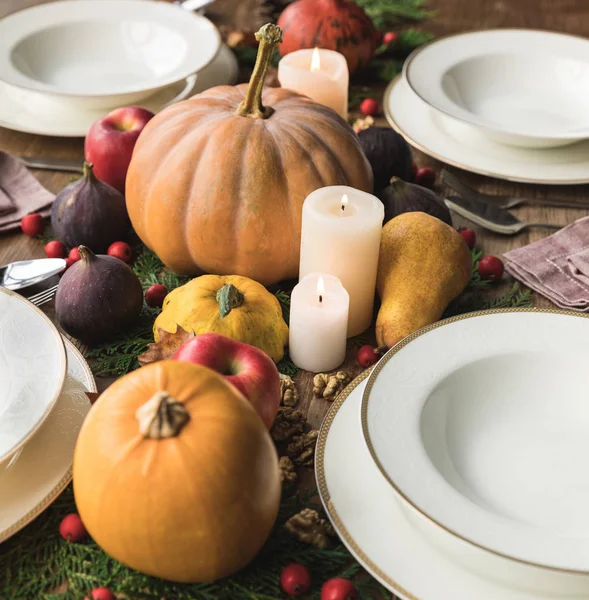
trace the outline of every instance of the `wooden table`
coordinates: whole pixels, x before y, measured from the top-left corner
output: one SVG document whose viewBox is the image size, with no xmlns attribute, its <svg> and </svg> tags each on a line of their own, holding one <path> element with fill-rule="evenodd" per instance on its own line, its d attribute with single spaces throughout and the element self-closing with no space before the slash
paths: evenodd
<svg viewBox="0 0 589 600">
<path fill-rule="evenodd" d="M 522 27 L 547 29 L 589 36 L 589 4 L 583 0 L 463 0 L 430 0 L 430 7 L 438 12 L 434 18 L 423 26 L 438 36 L 466 30 L 496 27 Z M 67 157 L 82 159 L 84 142 L 80 139 L 59 139 L 19 133 L 0 128 L 0 148 L 16 155 Z M 18 233 L 0 235 L 0 264 L 16 260 L 44 256 L 42 243 Z M 486 254 L 500 254 L 514 247 L 518 247 L 547 235 L 548 231 L 536 230 L 510 238 L 487 233 L 475 228 L 480 245 Z M 468 181 L 489 191 L 517 194 L 529 198 L 540 198 L 550 194 L 553 189 L 547 186 L 519 185 L 477 176 L 464 174 Z M 550 222 L 564 225 L 584 215 L 584 211 L 573 209 L 560 209 L 532 206 L 527 206 L 516 210 L 517 215 L 529 221 Z M 298 375 L 298 384 L 302 399 L 300 409 L 304 411 L 313 427 L 318 427 L 329 406 L 327 401 L 314 399 L 311 392 L 312 376 L 305 373 Z M 70 175 L 40 171 L 35 174 L 50 191 L 57 192 L 68 182 Z M 3 0 L 0 4 L 0 17 L 14 11 L 41 2 L 37 0 Z M 572 199 L 589 195 L 589 187 L 572 186 L 568 188 L 559 188 L 559 195 L 568 194 Z M 416 151 L 416 161 L 421 165 L 441 166 L 434 160 Z M 551 306 L 548 301 L 540 297 L 535 297 L 534 302 L 536 306 Z M 103 389 L 111 380 L 105 378 L 97 383 Z M 351 349 L 348 364 L 353 365 L 355 360 Z M 457 218 L 455 222 L 456 227 L 466 223 Z M 47 311 L 51 314 L 51 305 L 46 305 Z"/>
</svg>

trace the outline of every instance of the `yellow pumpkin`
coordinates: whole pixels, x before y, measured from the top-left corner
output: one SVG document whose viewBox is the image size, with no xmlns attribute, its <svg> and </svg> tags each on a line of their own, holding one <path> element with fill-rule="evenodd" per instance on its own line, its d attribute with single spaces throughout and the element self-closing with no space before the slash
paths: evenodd
<svg viewBox="0 0 589 600">
<path fill-rule="evenodd" d="M 172 270 L 189 275 L 205 273 L 244 275 L 267 285 L 298 276 L 303 202 L 312 191 L 325 186 L 347 185 L 372 193 L 372 170 L 350 125 L 333 110 L 287 89 L 263 87 L 273 48 L 280 39 L 281 29 L 268 24 L 259 33 L 260 44 L 257 62 L 249 85 L 215 87 L 163 110 L 146 125 L 135 146 L 126 181 L 126 202 L 132 225 L 143 242 Z"/>
<path fill-rule="evenodd" d="M 75 500 L 82 520 L 94 540 L 115 559 L 143 573 L 179 582 L 207 582 L 235 573 L 253 559 L 266 540 L 275 522 L 280 502 L 281 488 L 277 454 L 273 442 L 256 411 L 240 392 L 220 375 L 203 366 L 173 361 L 159 361 L 133 372 L 118 380 L 101 395 L 84 422 L 75 449 L 73 471 Z"/>
<path fill-rule="evenodd" d="M 230 276 L 204 275 L 193 280 L 169 293 L 164 300 L 162 311 L 154 323 L 154 341 L 159 342 L 158 328 L 174 334 L 178 326 L 197 335 L 203 333 L 217 333 L 241 342 L 252 345 L 262 350 L 277 363 L 283 356 L 289 335 L 288 328 L 282 316 L 282 310 L 278 299 L 262 285 L 246 277 Z"/>
</svg>

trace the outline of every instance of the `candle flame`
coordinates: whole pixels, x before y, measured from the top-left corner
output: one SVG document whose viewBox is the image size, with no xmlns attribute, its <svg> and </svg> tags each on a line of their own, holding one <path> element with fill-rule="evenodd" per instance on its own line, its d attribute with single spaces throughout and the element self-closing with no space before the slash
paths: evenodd
<svg viewBox="0 0 589 600">
<path fill-rule="evenodd" d="M 320 71 L 321 66 L 320 63 L 320 59 L 319 48 L 315 47 L 312 54 L 312 57 L 310 71 L 315 72 Z"/>
<path fill-rule="evenodd" d="M 319 276 L 317 283 L 317 293 L 319 296 L 319 302 L 321 303 L 323 300 L 323 296 L 325 291 L 325 287 L 324 280 L 322 276 Z"/>
<path fill-rule="evenodd" d="M 345 209 L 348 205 L 349 201 L 348 196 L 345 194 L 344 194 L 341 199 L 341 208 L 342 212 L 346 210 Z"/>
</svg>

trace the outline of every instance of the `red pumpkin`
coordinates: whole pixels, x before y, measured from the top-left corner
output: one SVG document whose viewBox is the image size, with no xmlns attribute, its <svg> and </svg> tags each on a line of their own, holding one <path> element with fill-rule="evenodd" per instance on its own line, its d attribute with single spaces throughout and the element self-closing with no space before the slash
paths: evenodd
<svg viewBox="0 0 589 600">
<path fill-rule="evenodd" d="M 318 47 L 335 50 L 345 55 L 350 73 L 367 65 L 376 50 L 377 32 L 370 18 L 359 5 L 350 0 L 296 0 L 283 11 L 278 21 L 278 26 L 283 30 L 283 39 L 278 48 L 282 56 L 300 49 Z"/>
</svg>

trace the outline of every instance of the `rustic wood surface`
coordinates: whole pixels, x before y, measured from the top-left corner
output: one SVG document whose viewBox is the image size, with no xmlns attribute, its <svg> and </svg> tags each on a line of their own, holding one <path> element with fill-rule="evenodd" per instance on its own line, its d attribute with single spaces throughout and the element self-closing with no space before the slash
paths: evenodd
<svg viewBox="0 0 589 600">
<path fill-rule="evenodd" d="M 423 26 L 438 36 L 467 30 L 497 27 L 521 27 L 554 30 L 573 34 L 589 36 L 589 3 L 584 0 L 455 0 L 431 0 L 429 4 L 437 15 Z M 83 140 L 53 138 L 24 134 L 0 128 L 0 149 L 18 155 L 83 158 Z M 559 197 L 588 200 L 589 190 L 587 186 L 558 187 L 515 184 L 460 172 L 467 181 L 485 191 L 514 194 L 531 199 L 540 199 L 557 193 Z M 0 265 L 15 260 L 44 256 L 42 243 L 16 232 L 0 236 Z M 549 234 L 546 230 L 538 229 L 509 238 L 487 233 L 474 226 L 480 244 L 485 253 L 500 255 L 510 249 L 524 245 Z M 513 211 L 520 217 L 527 220 L 565 225 L 584 215 L 586 211 L 528 205 Z M 300 409 L 304 411 L 313 427 L 319 426 L 329 406 L 329 402 L 312 398 L 312 374 L 302 373 L 297 376 L 301 400 Z M 71 175 L 37 170 L 35 174 L 50 191 L 57 192 L 68 182 Z M 0 0 L 0 17 L 22 8 L 40 3 L 40 0 Z M 414 152 L 418 165 L 430 165 L 440 169 L 440 163 L 418 152 Z M 534 302 L 536 306 L 550 306 L 550 302 L 536 295 Z M 356 370 L 353 349 L 351 349 L 346 365 Z M 98 384 L 103 390 L 110 379 L 101 379 Z M 458 217 L 455 221 L 456 226 L 467 224 Z M 52 315 L 52 304 L 43 307 Z"/>
</svg>

